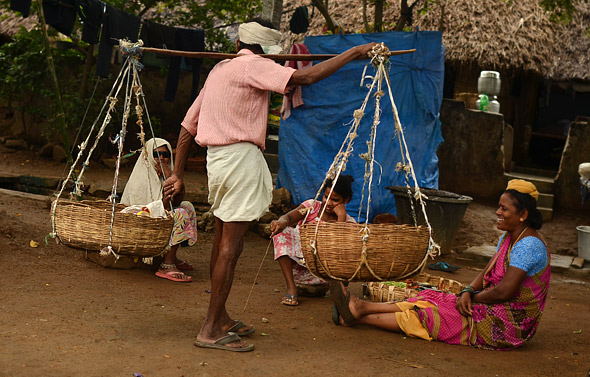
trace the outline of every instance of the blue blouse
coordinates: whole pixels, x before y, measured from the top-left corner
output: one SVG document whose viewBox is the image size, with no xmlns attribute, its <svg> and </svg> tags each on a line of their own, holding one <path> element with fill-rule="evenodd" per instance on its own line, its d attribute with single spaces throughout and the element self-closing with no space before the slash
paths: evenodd
<svg viewBox="0 0 590 377">
<path fill-rule="evenodd" d="M 526 272 L 528 277 L 541 272 L 548 262 L 548 254 L 545 244 L 538 238 L 531 236 L 521 238 L 513 247 L 510 254 L 510 266 L 518 268 Z M 498 249 L 502 241 L 504 237 L 502 237 L 498 244 Z"/>
</svg>

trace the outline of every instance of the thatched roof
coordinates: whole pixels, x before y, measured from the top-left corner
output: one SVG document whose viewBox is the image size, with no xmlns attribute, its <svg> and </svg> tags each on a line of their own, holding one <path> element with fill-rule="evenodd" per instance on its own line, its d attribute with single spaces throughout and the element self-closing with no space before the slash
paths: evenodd
<svg viewBox="0 0 590 377">
<path fill-rule="evenodd" d="M 21 25 L 25 27 L 27 30 L 31 30 L 35 26 L 37 22 L 37 18 L 34 16 L 30 16 L 24 19 L 20 14 L 0 8 L 0 35 L 10 37 L 17 33 Z"/>
<path fill-rule="evenodd" d="M 574 22 L 566 26 L 549 21 L 549 13 L 540 8 L 538 0 L 501 1 L 457 0 L 444 0 L 437 4 L 430 2 L 431 7 L 424 15 L 414 11 L 413 27 L 417 27 L 421 30 L 443 30 L 443 42 L 446 47 L 446 63 L 476 65 L 483 69 L 518 69 L 534 71 L 545 77 L 562 80 L 567 79 L 577 79 L 590 80 L 590 36 L 587 31 L 590 26 L 590 6 L 586 4 L 578 5 L 580 13 L 575 16 Z M 330 13 L 347 34 L 363 30 L 362 5 L 360 1 L 352 0 L 330 0 L 329 5 Z M 392 25 L 396 22 L 400 12 L 399 1 L 389 1 L 384 9 L 384 22 Z M 307 35 L 319 35 L 325 23 L 324 17 L 315 9 Z M 287 12 L 283 17 L 282 27 L 289 35 L 286 42 L 300 41 L 304 35 L 294 35 L 288 31 L 291 13 Z M 285 0 L 284 10 L 293 9 L 301 5 L 309 5 L 310 0 Z M 367 10 L 369 20 L 373 20 L 373 7 L 369 6 Z"/>
<path fill-rule="evenodd" d="M 555 47 L 555 54 L 549 75 L 552 79 L 563 81 L 574 79 L 590 81 L 590 4 L 579 4 L 578 7 L 579 12 L 575 14 L 572 22 L 561 29 L 558 35 Z"/>
</svg>

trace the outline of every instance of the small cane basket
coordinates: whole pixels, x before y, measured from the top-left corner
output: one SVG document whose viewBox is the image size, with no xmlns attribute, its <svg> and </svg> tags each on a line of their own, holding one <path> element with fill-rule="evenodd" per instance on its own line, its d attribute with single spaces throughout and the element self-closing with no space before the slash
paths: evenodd
<svg viewBox="0 0 590 377">
<path fill-rule="evenodd" d="M 109 241 L 111 229 L 112 203 L 107 201 L 83 201 L 79 202 L 66 200 L 59 200 L 53 213 L 56 234 L 60 242 L 70 247 L 88 250 L 100 250 L 109 245 Z M 169 241 L 174 221 L 170 215 L 165 218 L 155 218 L 139 216 L 129 213 L 120 213 L 125 206 L 120 204 L 116 204 L 112 229 L 112 237 L 111 246 L 114 252 L 120 255 L 143 257 L 152 257 L 162 254 Z"/>
<path fill-rule="evenodd" d="M 300 231 L 302 250 L 308 269 L 316 276 L 327 279 L 351 281 L 375 281 L 392 280 L 409 277 L 420 273 L 424 264 L 429 245 L 429 232 L 426 227 L 388 224 L 368 224 L 368 233 L 364 231 L 365 225 L 347 222 L 322 222 L 318 225 L 315 221 L 301 226 Z"/>
<path fill-rule="evenodd" d="M 437 276 L 430 275 L 426 273 L 422 273 L 412 279 L 408 279 L 403 285 L 406 285 L 405 289 L 395 282 L 370 282 L 365 285 L 365 295 L 370 297 L 371 301 L 378 302 L 395 302 L 404 301 L 419 295 L 420 290 L 425 289 L 434 289 L 455 294 L 459 294 L 465 285 L 457 281 Z"/>
</svg>

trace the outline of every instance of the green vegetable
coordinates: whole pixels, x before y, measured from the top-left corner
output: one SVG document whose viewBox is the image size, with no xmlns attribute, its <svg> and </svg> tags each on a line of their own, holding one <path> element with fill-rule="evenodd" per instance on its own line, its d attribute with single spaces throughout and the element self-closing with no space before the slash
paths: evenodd
<svg viewBox="0 0 590 377">
<path fill-rule="evenodd" d="M 405 282 L 402 282 L 391 281 L 387 282 L 383 282 L 384 285 L 390 286 L 394 286 L 399 288 L 406 289 L 407 285 Z"/>
</svg>

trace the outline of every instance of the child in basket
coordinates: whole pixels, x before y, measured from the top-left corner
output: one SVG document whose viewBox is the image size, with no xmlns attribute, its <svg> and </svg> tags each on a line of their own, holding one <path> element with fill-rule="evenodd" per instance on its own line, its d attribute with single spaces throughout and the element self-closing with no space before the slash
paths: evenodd
<svg viewBox="0 0 590 377">
<path fill-rule="evenodd" d="M 350 200 L 353 194 L 351 184 L 354 180 L 352 176 L 342 175 L 337 180 L 331 195 L 332 180 L 327 180 L 324 195 L 321 202 L 310 199 L 303 202 L 295 209 L 282 216 L 277 220 L 270 222 L 274 247 L 275 260 L 278 261 L 286 281 L 287 291 L 281 302 L 283 305 L 294 306 L 298 305 L 298 289 L 306 291 L 311 295 L 328 292 L 329 283 L 311 274 L 304 263 L 299 231 L 299 227 L 303 224 L 304 218 L 306 223 L 315 221 L 348 222 L 355 222 L 354 218 L 347 215 L 345 206 Z M 307 220 L 305 218 L 308 211 Z"/>
</svg>

